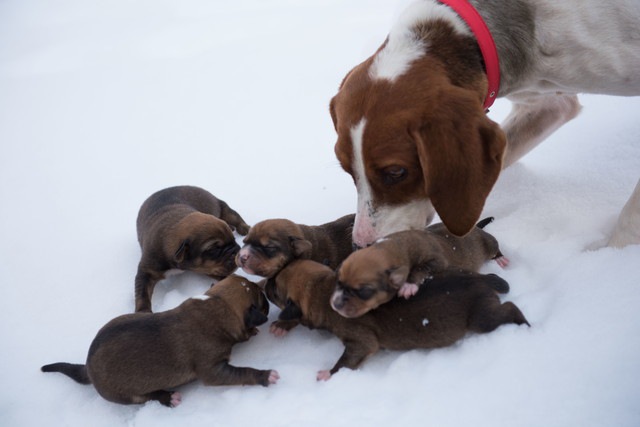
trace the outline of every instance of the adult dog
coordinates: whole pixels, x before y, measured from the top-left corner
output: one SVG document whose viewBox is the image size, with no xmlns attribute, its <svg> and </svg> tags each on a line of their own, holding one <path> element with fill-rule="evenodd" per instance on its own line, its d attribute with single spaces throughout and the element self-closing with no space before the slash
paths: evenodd
<svg viewBox="0 0 640 427">
<path fill-rule="evenodd" d="M 384 43 L 375 53 L 348 73 L 330 104 L 330 111 L 338 137 L 335 151 L 343 169 L 353 177 L 358 193 L 358 206 L 353 237 L 355 245 L 365 246 L 395 231 L 423 227 L 430 222 L 436 211 L 451 233 L 462 236 L 472 229 L 501 170 L 516 161 L 562 125 L 576 116 L 581 108 L 576 94 L 583 92 L 628 96 L 640 94 L 640 2 L 633 0 L 571 0 L 558 2 L 550 0 L 422 0 L 413 4 L 404 12 Z M 640 180 L 622 212 L 608 244 L 612 246 L 640 243 Z M 513 108 L 501 128 L 486 116 L 485 109 L 497 95 L 512 100 Z"/>
</svg>

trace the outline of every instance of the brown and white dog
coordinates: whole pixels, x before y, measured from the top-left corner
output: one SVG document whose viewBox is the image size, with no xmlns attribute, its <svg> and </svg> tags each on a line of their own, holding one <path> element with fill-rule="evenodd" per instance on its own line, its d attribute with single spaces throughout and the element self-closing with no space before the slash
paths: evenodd
<svg viewBox="0 0 640 427">
<path fill-rule="evenodd" d="M 482 56 L 477 39 L 465 20 L 442 0 L 420 0 L 408 7 L 377 52 L 347 73 L 330 105 L 331 116 L 338 135 L 335 151 L 343 169 L 353 177 L 358 193 L 358 205 L 353 242 L 363 247 L 392 232 L 408 229 L 420 229 L 430 222 L 436 212 L 451 232 L 460 236 L 469 232 L 481 214 L 485 201 L 501 170 L 515 162 L 563 124 L 576 116 L 581 108 L 576 95 L 581 92 L 628 96 L 640 95 L 640 2 L 633 0 L 564 0 L 469 0 L 483 19 L 495 43 L 501 76 L 498 93 L 512 101 L 514 107 L 501 128 L 486 116 L 483 101 L 490 96 L 485 65 L 490 58 Z M 619 218 L 608 245 L 616 246 L 640 243 L 640 180 Z"/>
<path fill-rule="evenodd" d="M 136 222 L 138 239 L 142 252 L 135 280 L 135 311 L 151 311 L 151 299 L 155 285 L 169 274 L 182 272 L 186 270 L 204 274 L 216 279 L 221 279 L 236 271 L 235 256 L 241 247 L 236 243 L 232 229 L 245 236 L 250 228 L 237 212 L 232 209 L 224 202 L 203 189 L 191 186 L 178 186 L 161 190 L 150 196 L 140 208 Z"/>
<path fill-rule="evenodd" d="M 285 266 L 294 259 L 310 259 L 324 264 L 334 269 L 352 252 L 353 245 L 351 238 L 355 215 L 351 213 L 331 222 L 316 226 L 298 224 L 286 219 L 271 219 L 259 222 L 252 226 L 243 241 L 244 245 L 236 257 L 236 263 L 247 273 L 269 278 L 274 276 Z"/>
<path fill-rule="evenodd" d="M 482 229 L 493 218 L 487 218 L 479 223 L 473 230 L 463 237 L 454 236 L 441 224 L 436 224 L 424 230 L 407 230 L 393 233 L 371 245 L 353 253 L 342 263 L 337 272 L 337 283 L 331 299 L 331 307 L 344 317 L 358 317 L 394 299 L 396 295 L 408 299 L 417 293 L 420 286 L 430 286 L 431 278 L 451 269 L 469 272 L 477 272 L 485 261 L 495 259 L 502 268 L 509 263 L 499 249 L 498 242 L 493 236 Z"/>
<path fill-rule="evenodd" d="M 228 364 L 233 344 L 247 340 L 258 332 L 256 327 L 266 322 L 270 305 L 257 285 L 239 276 L 232 275 L 214 285 L 203 296 L 191 298 L 172 310 L 159 313 L 136 313 L 120 316 L 110 321 L 98 332 L 89 349 L 86 364 L 55 363 L 41 367 L 42 372 L 60 372 L 83 384 L 92 384 L 103 398 L 119 404 L 138 404 L 155 399 L 166 406 L 177 406 L 181 401 L 181 394 L 170 389 L 199 379 L 206 385 L 268 385 L 276 383 L 279 377 L 277 371 L 232 366 Z"/>
<path fill-rule="evenodd" d="M 280 337 L 299 324 L 312 328 L 325 329 L 336 335 L 345 345 L 343 354 L 331 370 L 318 371 L 317 380 L 327 380 L 342 367 L 356 369 L 370 356 L 382 349 L 401 351 L 420 348 L 434 348 L 448 346 L 463 338 L 469 332 L 484 333 L 493 331 L 502 324 L 529 324 L 517 306 L 510 302 L 501 303 L 496 291 L 502 293 L 508 292 L 508 283 L 496 275 L 450 272 L 433 279 L 410 300 L 397 298 L 358 318 L 345 318 L 331 309 L 329 302 L 336 280 L 336 273 L 326 266 L 309 260 L 296 260 L 283 269 L 276 277 L 268 280 L 266 286 L 267 297 L 282 310 L 277 321 L 272 324 L 270 331 Z"/>
</svg>

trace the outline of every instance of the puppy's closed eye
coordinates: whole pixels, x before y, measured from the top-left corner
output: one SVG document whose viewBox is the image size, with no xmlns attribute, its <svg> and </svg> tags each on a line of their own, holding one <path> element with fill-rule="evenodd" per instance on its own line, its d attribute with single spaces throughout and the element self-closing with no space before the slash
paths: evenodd
<svg viewBox="0 0 640 427">
<path fill-rule="evenodd" d="M 357 298 L 365 301 L 371 298 L 375 295 L 376 291 L 375 287 L 368 286 L 364 286 L 360 288 L 354 288 L 348 287 L 342 284 L 338 284 L 338 288 L 342 291 L 344 295 Z"/>
<path fill-rule="evenodd" d="M 234 242 L 229 244 L 223 245 L 217 242 L 210 245 L 205 249 L 203 250 L 202 255 L 204 258 L 211 259 L 218 259 L 236 250 L 237 246 Z"/>
<path fill-rule="evenodd" d="M 365 287 L 355 290 L 354 291 L 355 296 L 360 299 L 363 300 L 367 300 L 373 297 L 376 292 L 377 291 L 373 288 L 366 286 Z"/>
</svg>

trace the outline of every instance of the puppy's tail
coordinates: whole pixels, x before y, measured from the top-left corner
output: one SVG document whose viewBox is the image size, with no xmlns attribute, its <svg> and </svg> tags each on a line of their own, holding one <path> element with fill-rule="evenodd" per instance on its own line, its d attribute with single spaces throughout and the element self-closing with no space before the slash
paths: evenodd
<svg viewBox="0 0 640 427">
<path fill-rule="evenodd" d="M 508 282 L 495 274 L 488 274 L 484 275 L 485 283 L 499 293 L 508 293 L 510 288 Z"/>
<path fill-rule="evenodd" d="M 482 229 L 487 225 L 494 221 L 494 217 L 488 217 L 479 221 L 476 225 L 478 228 Z"/>
<path fill-rule="evenodd" d="M 92 383 L 89 377 L 87 372 L 86 365 L 78 364 L 73 364 L 61 362 L 47 365 L 41 367 L 41 372 L 59 372 L 66 375 L 74 380 L 79 383 L 87 385 Z"/>
</svg>

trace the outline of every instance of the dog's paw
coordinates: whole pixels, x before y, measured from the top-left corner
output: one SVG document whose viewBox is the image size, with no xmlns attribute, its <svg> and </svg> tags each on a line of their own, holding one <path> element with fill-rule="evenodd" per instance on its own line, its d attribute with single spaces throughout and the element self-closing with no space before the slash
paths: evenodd
<svg viewBox="0 0 640 427">
<path fill-rule="evenodd" d="M 417 293 L 419 288 L 417 284 L 410 283 L 406 283 L 402 285 L 398 291 L 398 296 L 408 299 L 413 296 Z"/>
<path fill-rule="evenodd" d="M 274 370 L 270 370 L 269 373 L 268 380 L 268 384 L 266 385 L 273 385 L 277 383 L 277 382 L 280 378 L 278 371 Z"/>
<path fill-rule="evenodd" d="M 504 256 L 500 256 L 496 258 L 495 259 L 496 263 L 502 268 L 504 269 L 504 268 L 508 267 L 508 266 L 510 262 L 508 258 Z"/>
<path fill-rule="evenodd" d="M 171 395 L 170 406 L 172 407 L 176 407 L 181 404 L 182 400 L 182 397 L 180 393 L 178 392 L 173 392 Z"/>
<path fill-rule="evenodd" d="M 331 370 L 322 370 L 317 373 L 317 378 L 316 376 L 317 381 L 326 381 L 330 379 L 332 375 L 330 371 Z"/>
<path fill-rule="evenodd" d="M 271 323 L 269 331 L 271 333 L 277 337 L 284 337 L 288 332 L 288 330 L 284 328 L 280 325 L 278 321 Z"/>
</svg>

